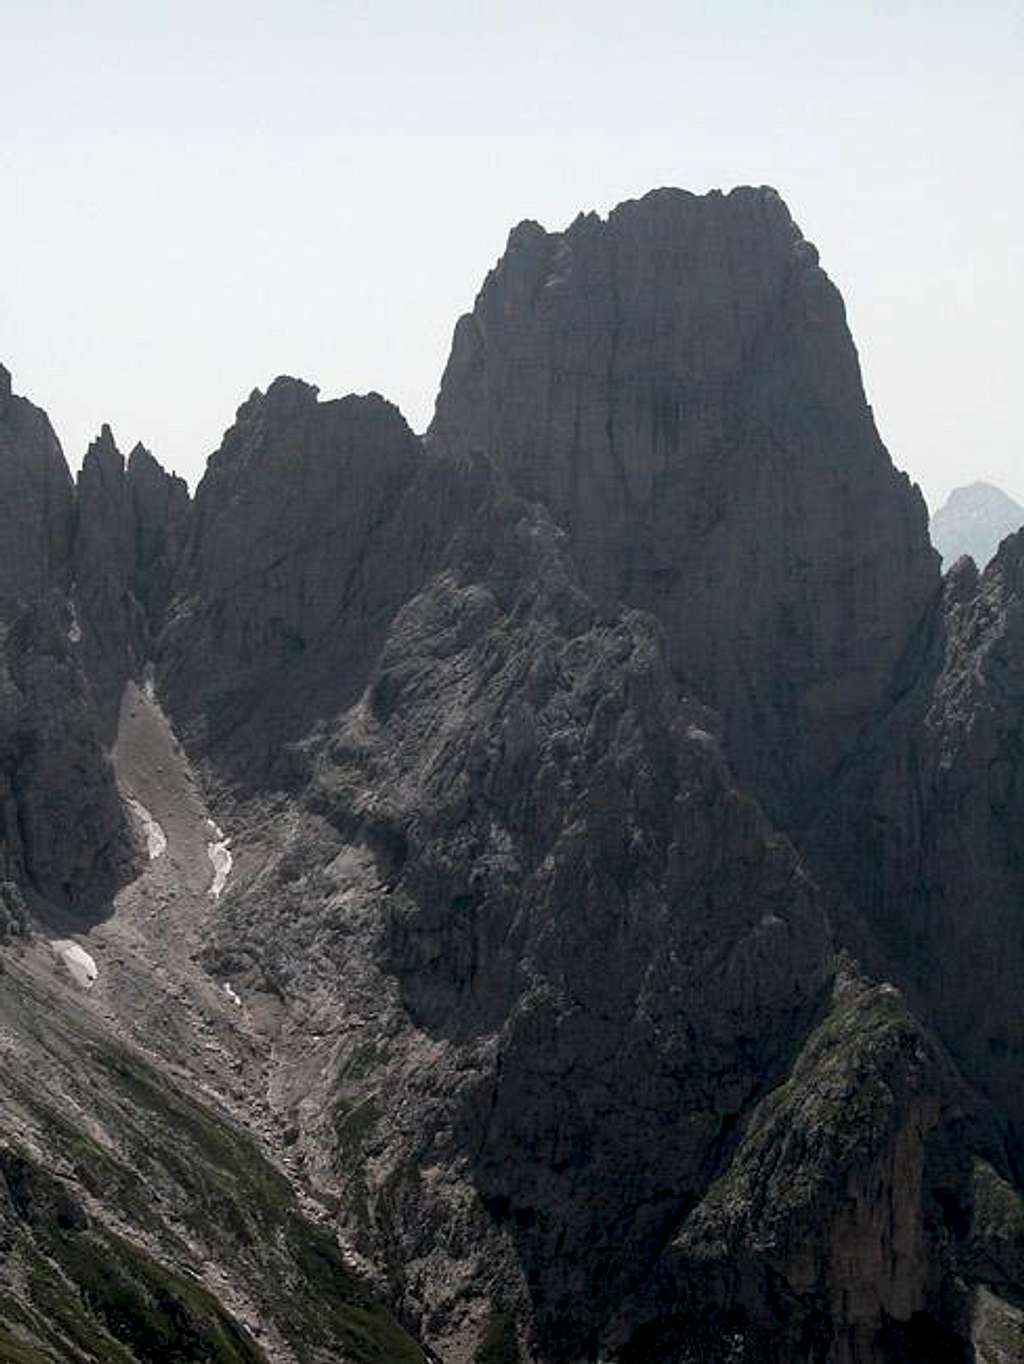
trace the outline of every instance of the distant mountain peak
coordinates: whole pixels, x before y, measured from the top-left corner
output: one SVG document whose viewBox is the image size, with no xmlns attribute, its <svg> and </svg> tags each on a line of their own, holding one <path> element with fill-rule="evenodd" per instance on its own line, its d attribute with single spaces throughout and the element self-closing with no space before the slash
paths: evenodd
<svg viewBox="0 0 1024 1364">
<path fill-rule="evenodd" d="M 930 530 L 933 544 L 942 556 L 944 567 L 948 567 L 966 554 L 973 558 L 979 569 L 983 569 L 995 553 L 1004 538 L 1024 525 L 1024 507 L 995 485 L 980 480 L 953 490 L 944 504 L 931 519 Z"/>
</svg>

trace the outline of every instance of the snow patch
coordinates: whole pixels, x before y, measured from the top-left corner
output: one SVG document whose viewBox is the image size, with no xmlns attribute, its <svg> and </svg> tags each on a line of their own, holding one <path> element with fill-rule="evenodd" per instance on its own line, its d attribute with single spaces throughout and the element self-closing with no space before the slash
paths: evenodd
<svg viewBox="0 0 1024 1364">
<path fill-rule="evenodd" d="M 231 872 L 233 859 L 230 849 L 230 840 L 213 820 L 207 819 L 207 826 L 215 840 L 207 843 L 208 856 L 213 867 L 214 874 L 209 893 L 214 900 L 219 900 Z"/>
<path fill-rule="evenodd" d="M 146 838 L 148 855 L 151 861 L 156 860 L 167 850 L 167 838 L 160 824 L 155 820 L 147 809 L 135 797 L 128 797 L 128 804 L 133 814 L 142 828 Z"/>
<path fill-rule="evenodd" d="M 225 982 L 223 987 L 225 992 L 229 998 L 237 1007 L 241 1007 L 242 1003 L 241 999 L 232 987 L 230 983 Z"/>
<path fill-rule="evenodd" d="M 53 940 L 49 945 L 63 963 L 76 983 L 86 990 L 91 989 L 97 979 L 98 971 L 95 961 L 88 953 L 72 940 Z"/>
<path fill-rule="evenodd" d="M 71 622 L 67 634 L 68 639 L 71 643 L 76 644 L 80 643 L 83 637 L 74 601 L 70 601 Z"/>
</svg>

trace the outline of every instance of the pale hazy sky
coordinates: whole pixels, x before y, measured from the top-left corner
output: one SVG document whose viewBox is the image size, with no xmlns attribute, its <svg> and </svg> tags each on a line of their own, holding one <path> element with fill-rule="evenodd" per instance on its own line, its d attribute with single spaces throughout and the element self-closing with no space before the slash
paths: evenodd
<svg viewBox="0 0 1024 1364">
<path fill-rule="evenodd" d="M 893 456 L 934 502 L 955 485 L 985 477 L 1024 501 L 1019 395 L 1024 389 L 1024 3 L 995 0 L 667 3 L 456 3 L 128 4 L 0 0 L 0 354 L 19 390 L 47 409 L 73 465 L 104 420 L 126 450 L 139 438 L 193 483 L 246 393 L 285 371 L 319 384 L 323 396 L 375 389 L 397 402 L 417 431 L 428 423 L 455 319 L 468 307 L 515 221 L 532 216 L 552 229 L 663 184 L 699 191 L 745 183 L 775 185 L 844 294 L 876 418 Z"/>
</svg>

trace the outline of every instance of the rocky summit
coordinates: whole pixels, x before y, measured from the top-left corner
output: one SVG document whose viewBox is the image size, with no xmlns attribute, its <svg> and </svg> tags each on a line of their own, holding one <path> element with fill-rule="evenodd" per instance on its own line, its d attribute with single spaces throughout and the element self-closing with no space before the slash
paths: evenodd
<svg viewBox="0 0 1024 1364">
<path fill-rule="evenodd" d="M 104 427 L 73 483 L 48 419 L 0 378 L 0 1359 L 13 1361 L 530 1364 L 1009 1364 L 1024 1359 L 1024 947 L 1024 533 L 1008 538 L 983 573 L 966 559 L 942 579 L 921 495 L 893 465 L 872 421 L 839 295 L 772 189 L 699 196 L 664 189 L 556 233 L 523 222 L 456 331 L 430 431 L 421 439 L 379 394 L 322 401 L 312 385 L 284 376 L 245 400 L 193 496 L 140 446 L 126 460 Z"/>
<path fill-rule="evenodd" d="M 472 314 L 459 322 L 428 440 L 452 452 L 486 452 L 522 495 L 544 502 L 568 535 L 586 587 L 602 603 L 628 603 L 658 618 L 675 674 L 720 713 L 732 762 L 773 813 L 789 824 L 803 819 L 871 716 L 888 698 L 894 666 L 938 583 L 922 497 L 893 467 L 873 425 L 839 296 L 777 195 L 763 189 L 697 196 L 665 189 L 614 210 L 605 222 L 591 214 L 557 235 L 525 222 L 511 234 L 506 255 L 486 281 Z"/>
<path fill-rule="evenodd" d="M 949 568 L 960 558 L 966 556 L 973 559 L 978 568 L 986 568 L 1004 538 L 1024 526 L 1024 508 L 999 488 L 984 482 L 976 482 L 968 486 L 955 489 L 931 519 L 930 530 L 933 543 L 942 556 L 944 565 Z"/>
</svg>

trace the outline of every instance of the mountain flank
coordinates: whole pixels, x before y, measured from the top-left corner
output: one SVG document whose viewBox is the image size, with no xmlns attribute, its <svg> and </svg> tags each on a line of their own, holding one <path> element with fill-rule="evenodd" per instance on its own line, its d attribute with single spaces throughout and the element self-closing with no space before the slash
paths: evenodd
<svg viewBox="0 0 1024 1364">
<path fill-rule="evenodd" d="M 663 189 L 556 233 L 523 222 L 456 331 L 429 433 L 421 440 L 379 394 L 322 401 L 312 385 L 284 376 L 243 403 L 193 498 L 140 447 L 125 460 L 104 428 L 74 485 L 44 413 L 0 389 L 0 794 L 3 814 L 0 1178 L 0 1350 L 16 1360 L 444 1361 L 448 1364 L 921 1364 L 1024 1359 L 1024 1109 L 1020 1106 L 1024 786 L 1024 533 L 1009 537 L 984 572 L 964 560 L 943 580 L 919 491 L 893 466 L 868 409 L 840 298 L 776 192 L 762 188 L 699 196 Z"/>
</svg>

